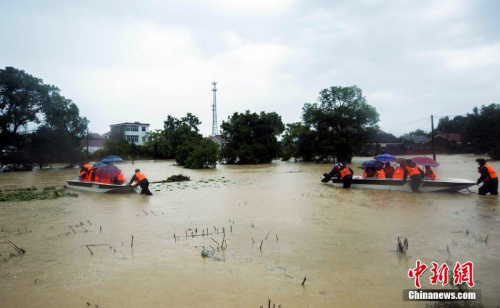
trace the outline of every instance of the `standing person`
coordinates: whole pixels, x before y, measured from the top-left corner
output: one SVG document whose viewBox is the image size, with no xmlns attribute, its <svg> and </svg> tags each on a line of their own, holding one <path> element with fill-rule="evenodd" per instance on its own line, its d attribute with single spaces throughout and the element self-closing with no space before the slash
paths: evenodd
<svg viewBox="0 0 500 308">
<path fill-rule="evenodd" d="M 478 166 L 478 171 L 481 175 L 477 182 L 478 186 L 481 182 L 485 183 L 479 188 L 478 193 L 480 195 L 486 195 L 487 193 L 491 193 L 491 195 L 498 195 L 498 177 L 494 169 L 488 164 L 486 164 L 486 159 L 475 159 L 478 163 L 479 167 Z"/>
<path fill-rule="evenodd" d="M 422 180 L 422 175 L 425 173 L 410 159 L 408 159 L 405 164 L 404 169 L 403 183 L 404 181 L 405 183 L 408 175 L 409 175 L 411 180 L 411 188 L 413 192 L 419 192 L 419 187 Z"/>
<path fill-rule="evenodd" d="M 385 177 L 388 178 L 393 178 L 394 173 L 395 171 L 394 166 L 393 168 L 389 162 L 387 162 L 384 167 Z"/>
<path fill-rule="evenodd" d="M 429 179 L 434 180 L 436 179 L 436 175 L 434 171 L 434 170 L 431 169 L 429 165 L 428 167 L 426 164 L 425 169 L 425 179 Z"/>
<path fill-rule="evenodd" d="M 135 173 L 132 177 L 129 183 L 130 186 L 134 181 L 138 183 L 139 186 L 140 184 L 141 190 L 140 194 L 151 195 L 153 195 L 152 194 L 148 187 L 149 187 L 149 183 L 145 175 L 141 172 L 140 173 L 140 169 L 135 169 Z"/>
</svg>

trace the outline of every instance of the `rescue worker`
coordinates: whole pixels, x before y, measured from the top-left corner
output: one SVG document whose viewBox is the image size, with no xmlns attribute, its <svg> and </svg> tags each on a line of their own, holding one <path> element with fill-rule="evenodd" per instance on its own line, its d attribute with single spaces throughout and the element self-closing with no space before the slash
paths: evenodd
<svg viewBox="0 0 500 308">
<path fill-rule="evenodd" d="M 386 177 L 385 172 L 383 168 L 379 168 L 381 169 L 376 169 L 376 178 L 385 179 Z"/>
<path fill-rule="evenodd" d="M 366 167 L 363 171 L 363 178 L 376 178 L 377 176 L 377 172 L 375 168 L 371 167 Z"/>
<path fill-rule="evenodd" d="M 387 162 L 384 167 L 385 177 L 388 178 L 393 178 L 394 173 L 395 171 L 394 166 L 393 168 L 389 162 Z"/>
<path fill-rule="evenodd" d="M 145 175 L 141 172 L 140 173 L 140 169 L 135 169 L 135 173 L 132 177 L 129 183 L 130 186 L 134 181 L 141 187 L 141 191 L 140 194 L 151 195 L 153 195 L 152 194 L 148 187 L 149 187 L 149 183 Z"/>
<path fill-rule="evenodd" d="M 348 189 L 351 185 L 352 181 L 353 171 L 351 168 L 346 165 L 342 163 L 337 163 L 332 170 L 328 174 L 324 174 L 324 178 L 327 182 L 332 178 L 338 178 L 342 179 L 344 189 Z"/>
<path fill-rule="evenodd" d="M 404 173 L 404 169 L 401 165 L 396 167 L 393 175 L 393 179 L 403 179 Z"/>
<path fill-rule="evenodd" d="M 477 185 L 483 182 L 485 183 L 479 188 L 478 193 L 480 195 L 486 195 L 488 192 L 492 195 L 498 195 L 498 177 L 494 169 L 488 164 L 486 164 L 486 159 L 475 159 L 478 163 L 479 167 L 478 166 L 478 171 L 481 175 L 477 181 Z"/>
<path fill-rule="evenodd" d="M 426 164 L 425 169 L 425 176 L 424 180 L 425 179 L 435 180 L 436 179 L 436 175 L 434 171 L 434 170 L 431 169 L 429 165 L 428 167 Z"/>
<path fill-rule="evenodd" d="M 89 164 L 85 164 L 81 166 L 80 173 L 80 178 L 79 176 L 80 181 L 90 181 L 90 171 L 92 168 Z"/>
<path fill-rule="evenodd" d="M 422 180 L 422 176 L 424 175 L 424 172 L 419 168 L 417 166 L 411 159 L 408 159 L 405 164 L 404 169 L 403 182 L 406 182 L 407 177 L 409 174 L 411 181 L 411 188 L 413 192 L 419 192 L 419 187 Z"/>
</svg>

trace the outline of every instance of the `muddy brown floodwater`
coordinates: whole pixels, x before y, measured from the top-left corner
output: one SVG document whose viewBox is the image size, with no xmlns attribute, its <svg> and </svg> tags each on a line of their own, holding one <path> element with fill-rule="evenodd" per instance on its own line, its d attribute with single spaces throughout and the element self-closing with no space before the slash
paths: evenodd
<svg viewBox="0 0 500 308">
<path fill-rule="evenodd" d="M 437 193 L 415 194 L 403 192 L 353 189 L 343 190 L 319 182 L 321 174 L 329 171 L 332 165 L 286 162 L 254 166 L 219 166 L 214 170 L 189 170 L 174 166 L 172 161 L 136 161 L 117 164 L 129 179 L 137 166 L 153 181 L 164 180 L 170 175 L 182 173 L 191 177 L 191 182 L 150 185 L 154 196 L 148 197 L 137 194 L 113 195 L 79 192 L 79 197 L 27 202 L 0 202 L 0 252 L 7 262 L 0 258 L 0 307 L 89 307 L 160 307 L 267 307 L 268 300 L 283 307 L 423 307 L 430 302 L 402 302 L 402 290 L 414 288 L 414 281 L 406 277 L 418 258 L 425 264 L 473 261 L 475 289 L 481 289 L 483 305 L 494 308 L 500 304 L 500 256 L 499 197 L 456 193 Z M 0 174 L 0 188 L 61 186 L 78 174 L 77 169 L 54 169 L 39 171 Z M 436 169 L 438 176 L 457 177 L 474 180 L 478 178 L 475 156 L 437 156 L 442 165 Z M 399 256 L 396 250 L 397 236 L 408 238 L 409 245 L 407 256 Z M 7 240 L 26 250 L 25 256 L 8 257 L 13 250 Z M 423 287 L 429 287 L 430 270 L 422 276 Z M 357 175 L 361 173 L 357 167 L 364 159 L 355 157 L 353 166 Z M 217 249 L 224 239 L 227 246 L 224 250 Z M 210 256 L 202 257 L 203 246 Z M 492 163 L 495 169 L 500 171 L 500 164 Z"/>
</svg>

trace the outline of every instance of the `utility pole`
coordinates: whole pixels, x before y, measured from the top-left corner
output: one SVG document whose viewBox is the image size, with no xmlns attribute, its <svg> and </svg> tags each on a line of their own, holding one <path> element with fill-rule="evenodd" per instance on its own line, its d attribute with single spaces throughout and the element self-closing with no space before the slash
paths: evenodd
<svg viewBox="0 0 500 308">
<path fill-rule="evenodd" d="M 213 87 L 212 92 L 213 90 L 213 103 L 212 107 L 213 115 L 212 136 L 214 136 L 218 135 L 217 122 L 217 116 L 216 99 L 216 95 L 217 87 L 216 89 L 217 82 L 213 81 L 215 82 L 212 82 Z"/>
<path fill-rule="evenodd" d="M 431 115 L 431 136 L 432 140 L 431 141 L 432 149 L 433 159 L 436 160 L 436 156 L 435 147 L 434 139 L 435 135 L 434 134 L 434 130 L 433 115 Z"/>
</svg>

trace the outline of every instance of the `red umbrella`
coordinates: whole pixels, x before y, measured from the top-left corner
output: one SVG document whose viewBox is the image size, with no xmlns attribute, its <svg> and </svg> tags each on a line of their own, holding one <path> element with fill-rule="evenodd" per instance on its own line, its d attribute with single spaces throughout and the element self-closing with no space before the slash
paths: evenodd
<svg viewBox="0 0 500 308">
<path fill-rule="evenodd" d="M 439 166 L 439 162 L 438 164 L 436 161 L 429 157 L 415 157 L 411 160 L 417 164 L 421 165 L 434 167 Z"/>
<path fill-rule="evenodd" d="M 107 164 L 105 164 L 98 166 L 95 170 L 95 175 L 100 178 L 106 178 L 110 179 L 114 178 L 120 174 L 121 170 L 115 166 Z"/>
</svg>

